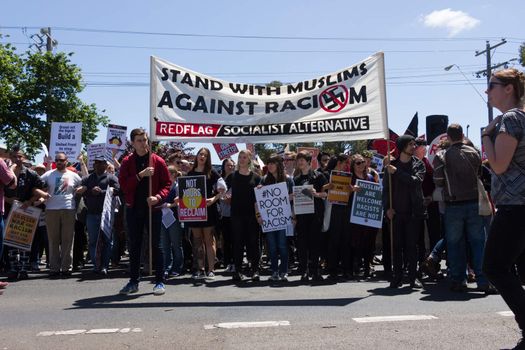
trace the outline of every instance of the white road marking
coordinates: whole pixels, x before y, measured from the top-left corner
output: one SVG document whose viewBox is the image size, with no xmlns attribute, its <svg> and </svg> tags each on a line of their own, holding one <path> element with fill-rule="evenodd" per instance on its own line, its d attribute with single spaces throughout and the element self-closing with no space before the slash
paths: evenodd
<svg viewBox="0 0 525 350">
<path fill-rule="evenodd" d="M 514 313 L 511 311 L 504 311 L 500 312 L 497 312 L 498 315 L 506 317 L 510 317 L 514 316 Z"/>
<path fill-rule="evenodd" d="M 360 323 L 386 322 L 407 321 L 424 320 L 428 320 L 437 319 L 437 317 L 430 315 L 400 315 L 398 316 L 383 316 L 371 317 L 353 318 L 354 321 Z"/>
<path fill-rule="evenodd" d="M 103 334 L 116 333 L 120 330 L 117 328 L 114 328 L 110 329 L 93 329 L 86 332 L 86 334 Z"/>
<path fill-rule="evenodd" d="M 90 334 L 110 334 L 119 332 L 120 333 L 127 333 L 131 332 L 135 333 L 142 332 L 142 328 L 121 328 L 123 329 L 115 328 L 110 329 L 106 329 L 76 330 L 50 331 L 46 331 L 40 332 L 36 336 L 46 336 L 67 335 Z"/>
<path fill-rule="evenodd" d="M 290 321 L 264 321 L 262 322 L 238 322 L 220 323 L 216 324 L 204 325 L 204 329 L 215 329 L 220 328 L 224 329 L 245 328 L 252 328 L 269 327 L 290 326 Z"/>
<path fill-rule="evenodd" d="M 55 335 L 73 335 L 82 334 L 86 332 L 86 330 L 68 330 L 64 331 L 59 331 L 55 332 Z"/>
</svg>

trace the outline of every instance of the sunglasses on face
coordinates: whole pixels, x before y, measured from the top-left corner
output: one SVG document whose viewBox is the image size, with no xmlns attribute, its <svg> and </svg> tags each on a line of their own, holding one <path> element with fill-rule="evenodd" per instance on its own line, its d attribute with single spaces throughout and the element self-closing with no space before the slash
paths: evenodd
<svg viewBox="0 0 525 350">
<path fill-rule="evenodd" d="M 364 164 L 366 162 L 364 161 L 355 161 L 354 164 L 359 166 L 360 165 Z"/>
<path fill-rule="evenodd" d="M 496 85 L 499 85 L 503 86 L 507 85 L 507 84 L 496 82 L 489 82 L 488 86 L 488 90 L 492 90 Z"/>
</svg>

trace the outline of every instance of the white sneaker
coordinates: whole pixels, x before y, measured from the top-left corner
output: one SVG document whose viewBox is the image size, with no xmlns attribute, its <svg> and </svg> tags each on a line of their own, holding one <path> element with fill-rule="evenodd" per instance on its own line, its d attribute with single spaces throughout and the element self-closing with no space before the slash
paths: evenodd
<svg viewBox="0 0 525 350">
<path fill-rule="evenodd" d="M 207 273 L 206 278 L 208 280 L 213 280 L 215 279 L 215 275 L 214 272 L 211 271 Z"/>
<path fill-rule="evenodd" d="M 153 294 L 156 295 L 161 295 L 165 294 L 165 287 L 164 283 L 158 283 L 154 286 L 153 290 Z"/>
</svg>

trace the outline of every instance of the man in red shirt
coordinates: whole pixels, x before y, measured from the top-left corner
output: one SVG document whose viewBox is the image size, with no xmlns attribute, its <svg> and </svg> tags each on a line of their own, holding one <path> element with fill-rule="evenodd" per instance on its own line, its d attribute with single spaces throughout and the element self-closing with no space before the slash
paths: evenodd
<svg viewBox="0 0 525 350">
<path fill-rule="evenodd" d="M 154 258 L 155 276 L 155 285 L 152 292 L 156 295 L 161 295 L 165 293 L 163 274 L 163 253 L 161 248 L 160 235 L 162 213 L 159 207 L 168 195 L 171 184 L 168 170 L 164 160 L 155 154 L 151 153 L 146 132 L 141 128 L 131 130 L 130 138 L 134 151 L 131 155 L 127 156 L 122 162 L 119 174 L 119 181 L 125 199 L 130 260 L 130 279 L 127 285 L 120 290 L 120 294 L 126 295 L 137 292 L 140 275 L 140 262 L 142 242 L 144 229 L 148 230 L 149 210 L 152 210 L 151 234 L 152 238 L 152 253 Z M 151 180 L 151 194 L 149 190 L 149 184 Z"/>
</svg>

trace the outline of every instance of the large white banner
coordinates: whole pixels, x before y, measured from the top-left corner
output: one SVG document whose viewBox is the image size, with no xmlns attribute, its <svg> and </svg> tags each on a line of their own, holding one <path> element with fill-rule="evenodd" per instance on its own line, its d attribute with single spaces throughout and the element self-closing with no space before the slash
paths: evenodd
<svg viewBox="0 0 525 350">
<path fill-rule="evenodd" d="M 333 141 L 386 138 L 388 134 L 384 72 L 384 56 L 381 52 L 345 69 L 313 79 L 274 87 L 228 82 L 195 72 L 155 57 L 151 57 L 150 133 L 153 140 L 168 140 L 222 143 L 252 143 L 275 142 L 283 143 Z"/>
</svg>

